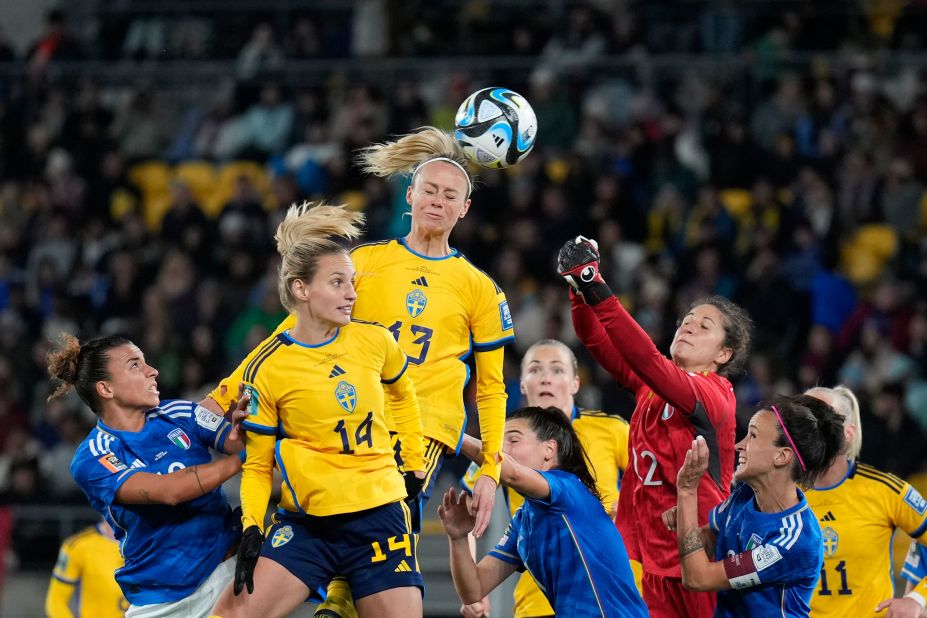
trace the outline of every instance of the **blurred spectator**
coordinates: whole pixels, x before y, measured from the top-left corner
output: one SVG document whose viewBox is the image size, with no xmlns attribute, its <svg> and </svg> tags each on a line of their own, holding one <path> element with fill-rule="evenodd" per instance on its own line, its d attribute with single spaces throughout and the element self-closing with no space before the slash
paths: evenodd
<svg viewBox="0 0 927 618">
<path fill-rule="evenodd" d="M 866 437 L 860 459 L 882 470 L 905 477 L 924 468 L 923 446 L 927 438 L 910 416 L 905 412 L 903 398 L 904 389 L 900 383 L 892 382 L 884 385 L 874 396 L 870 414 L 863 413 L 863 433 Z"/>
<path fill-rule="evenodd" d="M 701 49 L 709 53 L 727 53 L 739 50 L 744 28 L 743 18 L 736 9 L 732 0 L 721 0 L 723 1 L 710 3 L 702 9 L 699 21 Z"/>
<path fill-rule="evenodd" d="M 286 38 L 285 47 L 287 57 L 298 60 L 316 58 L 322 55 L 323 47 L 319 31 L 315 21 L 307 17 L 301 17 L 296 19 Z"/>
<path fill-rule="evenodd" d="M 213 241 L 213 226 L 195 200 L 190 188 L 182 180 L 174 180 L 171 184 L 171 204 L 161 223 L 161 240 L 167 247 L 175 246 L 180 247 L 202 263 L 209 259 L 210 246 Z"/>
<path fill-rule="evenodd" d="M 116 116 L 110 128 L 110 136 L 117 143 L 122 153 L 130 162 L 157 156 L 166 144 L 166 134 L 164 121 L 158 108 L 157 94 L 151 90 L 141 89 L 130 94 L 127 103 L 117 111 Z"/>
<path fill-rule="evenodd" d="M 274 83 L 267 83 L 261 88 L 259 101 L 249 108 L 242 117 L 244 152 L 237 153 L 245 158 L 250 154 L 262 161 L 266 160 L 270 155 L 282 152 L 291 134 L 293 123 L 293 110 L 290 104 L 283 99 L 280 86 Z"/>
<path fill-rule="evenodd" d="M 561 29 L 547 43 L 541 52 L 540 66 L 551 71 L 560 79 L 574 81 L 587 77 L 588 72 L 594 61 L 605 52 L 607 41 L 599 29 L 599 19 L 590 6 L 577 5 L 570 9 Z"/>
<path fill-rule="evenodd" d="M 8 62 L 12 61 L 16 58 L 16 54 L 4 28 L 2 23 L 0 23 L 0 62 Z"/>
<path fill-rule="evenodd" d="M 59 61 L 70 61 L 80 59 L 83 55 L 80 45 L 71 33 L 66 14 L 60 9 L 53 9 L 47 13 L 44 30 L 37 41 L 32 44 L 26 55 L 32 75 L 42 74 L 52 62 Z"/>
<path fill-rule="evenodd" d="M 260 73 L 264 73 L 282 68 L 285 61 L 285 55 L 283 50 L 276 41 L 274 29 L 269 23 L 259 23 L 255 28 L 249 41 L 242 47 L 237 59 L 237 73 L 239 78 L 249 80 L 257 77 Z"/>
<path fill-rule="evenodd" d="M 65 473 L 70 467 L 70 463 L 77 448 L 89 431 L 92 426 L 73 409 L 75 401 L 72 401 L 67 410 L 63 411 L 56 428 L 60 439 L 56 444 L 42 453 L 39 461 L 43 476 L 48 480 L 47 488 L 50 494 L 50 498 L 57 502 L 83 502 L 84 496 L 70 474 Z"/>
</svg>

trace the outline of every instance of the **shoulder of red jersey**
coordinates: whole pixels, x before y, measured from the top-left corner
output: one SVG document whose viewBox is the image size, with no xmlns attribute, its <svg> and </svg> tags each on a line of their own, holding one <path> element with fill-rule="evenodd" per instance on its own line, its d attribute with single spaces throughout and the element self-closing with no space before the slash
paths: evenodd
<svg viewBox="0 0 927 618">
<path fill-rule="evenodd" d="M 715 383 L 727 389 L 733 390 L 732 383 L 724 376 L 715 372 L 706 371 L 696 372 L 688 371 L 687 374 L 695 378 L 704 379 L 712 383 Z"/>
</svg>

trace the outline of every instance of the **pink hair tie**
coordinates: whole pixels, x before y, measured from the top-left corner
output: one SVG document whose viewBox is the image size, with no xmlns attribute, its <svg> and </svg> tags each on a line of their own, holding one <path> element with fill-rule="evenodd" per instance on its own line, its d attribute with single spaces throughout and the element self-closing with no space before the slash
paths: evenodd
<svg viewBox="0 0 927 618">
<path fill-rule="evenodd" d="M 789 433 L 777 408 L 775 405 L 769 406 L 776 415 L 778 420 L 789 443 L 799 461 L 802 471 L 806 471 L 806 467 L 800 454 L 792 438 Z"/>
</svg>

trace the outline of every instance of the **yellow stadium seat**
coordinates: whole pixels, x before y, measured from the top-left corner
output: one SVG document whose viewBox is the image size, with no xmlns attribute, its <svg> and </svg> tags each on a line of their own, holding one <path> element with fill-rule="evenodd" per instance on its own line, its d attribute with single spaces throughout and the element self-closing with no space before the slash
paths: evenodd
<svg viewBox="0 0 927 618">
<path fill-rule="evenodd" d="M 338 195 L 334 203 L 337 204 L 345 204 L 348 210 L 357 211 L 363 211 L 365 210 L 369 200 L 365 192 L 356 190 L 354 191 L 345 191 Z"/>
<path fill-rule="evenodd" d="M 840 265 L 842 271 L 850 281 L 857 285 L 861 285 L 869 283 L 876 279 L 882 272 L 884 265 L 884 260 L 879 259 L 872 251 L 855 242 L 848 242 L 841 247 L 840 254 Z"/>
<path fill-rule="evenodd" d="M 143 203 L 144 211 L 144 218 L 148 229 L 152 231 L 156 231 L 160 229 L 161 223 L 165 215 L 172 205 L 172 197 L 169 193 L 146 195 Z"/>
<path fill-rule="evenodd" d="M 270 180 L 264 168 L 257 163 L 249 161 L 234 161 L 224 165 L 219 172 L 218 181 L 221 188 L 233 188 L 234 184 L 238 177 L 244 175 L 248 176 L 255 185 L 262 193 L 270 189 Z"/>
<path fill-rule="evenodd" d="M 168 192 L 171 179 L 171 173 L 170 168 L 165 162 L 152 160 L 139 163 L 132 166 L 128 172 L 128 179 L 144 194 L 156 194 Z"/>
<path fill-rule="evenodd" d="M 243 175 L 247 176 L 255 186 L 259 194 L 258 200 L 266 207 L 273 204 L 272 200 L 267 199 L 271 191 L 271 184 L 269 176 L 263 167 L 255 162 L 245 161 L 235 161 L 225 164 L 219 171 L 215 189 L 209 199 L 203 204 L 204 210 L 209 216 L 215 216 L 219 214 L 223 206 L 227 203 L 234 193 L 235 184 L 238 178 Z"/>
<path fill-rule="evenodd" d="M 860 227 L 856 233 L 854 243 L 863 249 L 869 251 L 877 258 L 883 261 L 893 256 L 897 250 L 898 244 L 898 238 L 894 229 L 887 225 L 881 224 L 869 224 Z"/>
<path fill-rule="evenodd" d="M 545 170 L 549 179 L 556 184 L 561 184 L 566 181 L 570 171 L 570 167 L 568 162 L 562 159 L 552 159 L 546 163 Z"/>
<path fill-rule="evenodd" d="M 177 164 L 174 171 L 174 177 L 187 185 L 198 204 L 204 207 L 206 203 L 215 191 L 218 183 L 218 176 L 215 168 L 211 163 L 204 161 L 189 161 Z"/>
<path fill-rule="evenodd" d="M 722 204 L 729 212 L 734 217 L 738 219 L 742 217 L 748 212 L 752 205 L 752 196 L 749 190 L 743 189 L 724 189 L 719 192 L 719 198 Z"/>
</svg>

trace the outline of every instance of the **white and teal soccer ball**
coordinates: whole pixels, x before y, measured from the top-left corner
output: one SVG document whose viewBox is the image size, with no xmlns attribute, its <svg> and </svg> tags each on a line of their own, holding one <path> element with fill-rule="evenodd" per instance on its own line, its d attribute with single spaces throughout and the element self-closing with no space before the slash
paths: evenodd
<svg viewBox="0 0 927 618">
<path fill-rule="evenodd" d="M 470 160 L 485 168 L 504 168 L 514 165 L 526 157 L 533 147 L 537 136 L 537 120 L 534 110 L 523 96 L 507 88 L 494 87 L 482 89 L 468 96 L 458 109 L 455 120 L 455 137 Z"/>
</svg>

